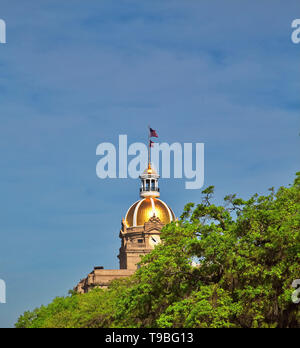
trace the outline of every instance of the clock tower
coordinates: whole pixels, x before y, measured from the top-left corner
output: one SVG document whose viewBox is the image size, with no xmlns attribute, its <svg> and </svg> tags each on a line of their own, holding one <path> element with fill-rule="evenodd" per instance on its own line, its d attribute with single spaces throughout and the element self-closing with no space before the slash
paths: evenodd
<svg viewBox="0 0 300 348">
<path fill-rule="evenodd" d="M 171 221 L 175 220 L 175 216 L 171 208 L 166 203 L 159 199 L 160 193 L 158 182 L 159 176 L 149 162 L 148 167 L 140 177 L 141 182 L 140 193 L 140 200 L 134 203 L 128 210 L 125 217 L 122 221 L 122 225 L 120 233 L 121 243 L 121 247 L 119 253 L 120 269 L 125 269 L 136 270 L 141 257 L 152 251 L 154 247 L 160 243 L 160 232 L 163 226 Z"/>
</svg>

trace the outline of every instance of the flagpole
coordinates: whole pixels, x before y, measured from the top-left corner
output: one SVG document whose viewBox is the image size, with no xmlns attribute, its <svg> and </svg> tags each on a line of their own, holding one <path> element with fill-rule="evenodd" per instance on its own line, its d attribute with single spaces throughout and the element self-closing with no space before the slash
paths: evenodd
<svg viewBox="0 0 300 348">
<path fill-rule="evenodd" d="M 148 126 L 149 130 L 148 141 L 149 141 L 149 145 L 148 160 L 148 168 L 150 171 L 151 167 L 151 148 L 154 143 L 151 139 L 153 137 L 158 138 L 158 136 L 155 130 L 151 128 L 149 127 L 151 126 Z"/>
<path fill-rule="evenodd" d="M 148 156 L 148 170 L 151 166 L 151 149 L 150 138 L 150 134 L 148 137 L 148 145 L 149 149 Z"/>
</svg>

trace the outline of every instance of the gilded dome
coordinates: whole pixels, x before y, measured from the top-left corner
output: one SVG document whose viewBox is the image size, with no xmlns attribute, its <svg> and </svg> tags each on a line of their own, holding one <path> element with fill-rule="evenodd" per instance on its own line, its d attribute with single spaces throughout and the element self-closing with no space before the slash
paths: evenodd
<svg viewBox="0 0 300 348">
<path fill-rule="evenodd" d="M 142 226 L 146 222 L 153 216 L 155 216 L 159 218 L 163 224 L 167 224 L 175 220 L 175 216 L 172 210 L 166 203 L 159 199 L 154 197 L 145 198 L 140 200 L 136 202 L 131 206 L 127 212 L 125 219 L 126 223 L 127 223 L 127 227 L 138 226 Z"/>
</svg>

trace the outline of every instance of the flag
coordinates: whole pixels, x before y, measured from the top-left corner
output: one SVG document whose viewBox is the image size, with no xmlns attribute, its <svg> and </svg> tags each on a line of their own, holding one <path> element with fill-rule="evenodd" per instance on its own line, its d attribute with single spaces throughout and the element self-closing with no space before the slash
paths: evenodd
<svg viewBox="0 0 300 348">
<path fill-rule="evenodd" d="M 155 130 L 149 127 L 150 133 L 150 137 L 154 137 L 158 138 L 158 136 Z"/>
<path fill-rule="evenodd" d="M 150 139 L 149 147 L 153 147 L 153 146 L 155 143 L 151 140 Z"/>
</svg>

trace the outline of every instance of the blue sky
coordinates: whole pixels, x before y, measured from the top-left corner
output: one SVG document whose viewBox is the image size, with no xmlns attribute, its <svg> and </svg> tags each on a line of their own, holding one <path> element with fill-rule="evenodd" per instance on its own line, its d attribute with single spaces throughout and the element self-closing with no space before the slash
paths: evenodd
<svg viewBox="0 0 300 348">
<path fill-rule="evenodd" d="M 129 143 L 146 140 L 147 124 L 158 130 L 162 142 L 205 142 L 205 185 L 215 185 L 217 202 L 228 193 L 237 193 L 243 197 L 256 193 L 265 193 L 268 187 L 292 183 L 295 172 L 299 170 L 300 46 L 291 42 L 291 21 L 300 17 L 299 1 L 247 1 L 196 0 L 136 1 L 119 0 L 107 1 L 1 0 L 0 17 L 7 23 L 7 44 L 0 46 L 0 276 L 7 283 L 7 304 L 0 304 L 0 327 L 11 326 L 24 311 L 50 302 L 54 297 L 63 295 L 96 266 L 117 268 L 120 220 L 128 208 L 138 197 L 139 181 L 130 179 L 101 180 L 96 177 L 95 169 L 98 159 L 95 154 L 97 145 L 102 142 L 117 143 L 119 134 L 127 134 Z M 186 202 L 199 202 L 201 191 L 184 189 L 184 180 L 161 180 L 161 196 L 179 216 Z"/>
</svg>

